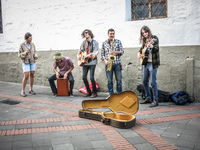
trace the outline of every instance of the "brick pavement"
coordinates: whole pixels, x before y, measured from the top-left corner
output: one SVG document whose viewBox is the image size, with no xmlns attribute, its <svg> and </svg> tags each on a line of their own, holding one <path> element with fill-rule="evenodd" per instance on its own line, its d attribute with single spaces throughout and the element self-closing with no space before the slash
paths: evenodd
<svg viewBox="0 0 200 150">
<path fill-rule="evenodd" d="M 120 129 L 105 125 L 100 122 L 81 118 L 78 117 L 78 111 L 81 107 L 81 103 L 85 98 L 75 90 L 75 98 L 65 97 L 60 97 L 52 98 L 49 87 L 39 86 L 35 86 L 36 95 L 29 95 L 26 97 L 19 96 L 21 84 L 0 82 L 0 101 L 7 99 L 20 101 L 21 103 L 16 105 L 0 104 L 0 150 L 29 149 L 52 149 L 56 150 L 67 149 L 98 149 L 117 149 L 121 150 L 134 149 L 144 150 L 145 149 L 154 150 L 158 149 L 163 150 L 175 149 L 186 150 L 196 150 L 200 149 L 200 104 L 198 103 L 188 104 L 184 106 L 177 106 L 170 102 L 166 103 L 161 103 L 157 108 L 149 108 L 148 105 L 140 105 L 139 110 L 136 114 L 136 125 L 130 129 Z M 107 95 L 104 93 L 99 93 L 98 99 L 104 99 Z M 11 93 L 10 91 L 11 86 L 15 90 Z"/>
</svg>

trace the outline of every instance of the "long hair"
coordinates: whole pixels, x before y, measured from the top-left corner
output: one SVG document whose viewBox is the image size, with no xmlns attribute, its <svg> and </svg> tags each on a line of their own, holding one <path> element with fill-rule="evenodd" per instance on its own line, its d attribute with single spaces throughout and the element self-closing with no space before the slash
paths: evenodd
<svg viewBox="0 0 200 150">
<path fill-rule="evenodd" d="M 143 26 L 140 31 L 140 45 L 142 42 L 142 46 L 144 46 L 146 42 L 146 39 L 148 39 L 152 38 L 152 33 L 150 29 L 148 28 L 150 27 L 144 26 Z M 142 31 L 143 30 L 148 33 L 148 37 L 146 38 L 143 36 Z"/>
<path fill-rule="evenodd" d="M 91 30 L 87 29 L 85 29 L 82 33 L 82 35 L 81 33 L 82 38 L 86 38 L 85 37 L 84 33 L 86 30 L 91 37 L 92 40 L 94 37 L 94 35 Z"/>
</svg>

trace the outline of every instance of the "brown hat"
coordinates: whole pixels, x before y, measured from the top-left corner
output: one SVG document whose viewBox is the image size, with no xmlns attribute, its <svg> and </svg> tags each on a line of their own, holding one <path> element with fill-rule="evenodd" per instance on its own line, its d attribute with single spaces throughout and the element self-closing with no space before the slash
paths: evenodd
<svg viewBox="0 0 200 150">
<path fill-rule="evenodd" d="M 55 56 L 54 54 L 54 59 L 57 60 L 61 59 L 63 56 L 60 54 L 62 53 L 56 52 Z"/>
</svg>

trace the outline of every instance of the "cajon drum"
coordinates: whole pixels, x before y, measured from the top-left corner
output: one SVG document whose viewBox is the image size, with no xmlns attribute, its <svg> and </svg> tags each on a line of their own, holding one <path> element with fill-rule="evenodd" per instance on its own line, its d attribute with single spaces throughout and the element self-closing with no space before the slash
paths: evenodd
<svg viewBox="0 0 200 150">
<path fill-rule="evenodd" d="M 68 94 L 69 88 L 69 84 L 68 79 L 64 79 L 60 78 L 61 79 L 57 79 L 57 96 L 69 96 L 69 92 Z"/>
</svg>

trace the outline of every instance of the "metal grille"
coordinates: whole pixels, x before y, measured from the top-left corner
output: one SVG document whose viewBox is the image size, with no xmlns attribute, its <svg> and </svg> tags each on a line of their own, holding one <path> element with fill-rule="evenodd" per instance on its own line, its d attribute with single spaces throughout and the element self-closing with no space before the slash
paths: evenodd
<svg viewBox="0 0 200 150">
<path fill-rule="evenodd" d="M 131 0 L 132 17 L 132 20 L 151 19 L 158 18 L 163 18 L 167 17 L 167 0 Z"/>
</svg>

